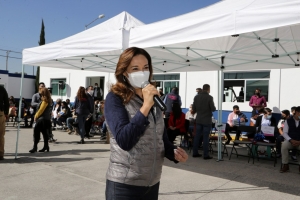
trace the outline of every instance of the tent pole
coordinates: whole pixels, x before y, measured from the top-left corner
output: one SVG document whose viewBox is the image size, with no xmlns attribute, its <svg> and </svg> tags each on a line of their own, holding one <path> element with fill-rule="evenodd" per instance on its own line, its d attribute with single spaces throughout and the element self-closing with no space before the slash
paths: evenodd
<svg viewBox="0 0 300 200">
<path fill-rule="evenodd" d="M 218 160 L 216 161 L 223 161 L 221 153 L 222 151 L 222 143 L 221 139 L 222 135 L 222 111 L 223 93 L 223 86 L 224 78 L 223 67 L 221 67 L 221 68 L 218 72 L 218 84 L 219 82 L 218 89 L 219 93 L 218 108 L 218 127 L 217 125 L 218 131 Z"/>
<path fill-rule="evenodd" d="M 18 117 L 17 122 L 18 126 L 17 131 L 16 148 L 15 153 L 15 159 L 17 159 L 18 149 L 19 134 L 20 130 L 21 113 L 22 105 L 22 93 L 23 87 L 24 71 L 24 65 L 22 65 L 22 73 L 21 77 L 20 92 L 19 106 L 18 111 Z"/>
</svg>

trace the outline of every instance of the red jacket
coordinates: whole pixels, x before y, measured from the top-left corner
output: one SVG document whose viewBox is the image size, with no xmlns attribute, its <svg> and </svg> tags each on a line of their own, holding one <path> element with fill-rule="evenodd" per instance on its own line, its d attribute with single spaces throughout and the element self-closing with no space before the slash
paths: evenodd
<svg viewBox="0 0 300 200">
<path fill-rule="evenodd" d="M 176 126 L 174 124 L 174 116 L 172 112 L 170 115 L 170 116 L 168 124 L 169 126 L 170 128 L 170 126 L 175 127 L 180 130 L 181 133 L 184 133 L 186 131 L 185 128 L 185 114 L 183 113 L 181 113 L 181 115 L 179 119 L 176 119 Z"/>
</svg>

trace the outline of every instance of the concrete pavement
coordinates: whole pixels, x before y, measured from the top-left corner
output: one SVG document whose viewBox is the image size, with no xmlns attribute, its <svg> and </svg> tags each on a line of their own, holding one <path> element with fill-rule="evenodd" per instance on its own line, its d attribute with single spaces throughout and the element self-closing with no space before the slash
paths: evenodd
<svg viewBox="0 0 300 200">
<path fill-rule="evenodd" d="M 105 176 L 108 165 L 110 152 L 109 145 L 99 141 L 99 136 L 89 140 L 83 145 L 77 143 L 80 137 L 73 135 L 69 135 L 65 132 L 59 131 L 54 131 L 55 137 L 59 140 L 54 144 L 50 144 L 50 153 L 38 153 L 32 154 L 28 153 L 33 144 L 32 129 L 21 129 L 20 133 L 19 148 L 19 160 L 14 159 L 16 132 L 16 128 L 9 126 L 6 133 L 5 160 L 0 162 L 0 200 L 7 200 L 17 199 L 28 200 L 38 200 L 43 199 L 50 200 L 105 199 Z M 287 199 L 300 199 L 300 190 L 298 166 L 292 165 L 289 167 L 291 172 L 283 174 L 279 173 L 280 163 L 279 161 L 275 168 L 272 161 L 263 160 L 257 161 L 253 164 L 247 162 L 247 158 L 243 157 L 236 158 L 234 155 L 230 161 L 226 155 L 223 162 L 216 162 L 215 159 L 211 160 L 204 160 L 201 158 L 192 158 L 191 155 L 188 162 L 178 164 L 165 160 L 161 182 L 159 199 L 165 200 L 174 199 L 186 200 L 207 199 Z M 42 141 L 39 145 L 40 150 L 43 146 Z M 216 157 L 216 153 L 212 156 Z"/>
</svg>

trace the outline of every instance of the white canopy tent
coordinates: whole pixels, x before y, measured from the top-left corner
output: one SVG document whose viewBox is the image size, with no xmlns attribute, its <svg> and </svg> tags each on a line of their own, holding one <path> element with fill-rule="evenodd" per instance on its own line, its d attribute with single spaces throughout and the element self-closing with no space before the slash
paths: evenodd
<svg viewBox="0 0 300 200">
<path fill-rule="evenodd" d="M 23 51 L 23 65 L 32 65 L 46 67 L 71 69 L 88 70 L 99 70 L 105 72 L 113 72 L 117 61 L 123 49 L 128 48 L 129 38 L 129 33 L 131 28 L 143 25 L 145 24 L 126 12 L 123 12 L 118 15 L 98 25 L 79 33 L 64 39 L 41 46 L 25 49 Z"/>
<path fill-rule="evenodd" d="M 148 25 L 144 25 L 127 13 L 120 13 L 118 20 L 111 19 L 97 26 L 86 31 L 62 40 L 39 47 L 24 49 L 23 54 L 23 65 L 33 65 L 45 67 L 52 67 L 87 70 L 98 70 L 106 72 L 113 72 L 119 56 L 122 50 L 130 46 L 137 46 L 146 49 L 152 57 L 155 72 L 196 71 L 208 71 L 219 70 L 219 123 L 221 121 L 223 86 L 223 70 L 291 68 L 300 66 L 298 59 L 300 48 L 300 0 L 226 0 L 205 8 L 183 15 Z M 112 25 L 121 25 L 111 28 L 98 28 L 104 24 L 108 27 Z M 16 150 L 16 158 L 17 151 L 19 131 L 18 132 Z M 218 158 L 221 159 L 220 144 Z M 21 86 L 20 96 L 22 96 L 22 84 Z"/>
<path fill-rule="evenodd" d="M 185 71 L 219 70 L 218 121 L 220 127 L 222 123 L 223 79 L 224 75 L 223 70 L 241 70 L 295 68 L 299 66 L 300 42 L 300 0 L 225 0 L 208 7 L 183 15 L 132 29 L 130 35 L 129 46 L 137 46 L 145 49 L 149 52 L 153 59 L 155 64 L 160 63 L 160 67 L 156 66 L 166 72 Z M 218 160 L 221 160 L 221 132 L 219 127 L 218 154 Z M 178 67 L 179 63 L 182 65 Z"/>
</svg>

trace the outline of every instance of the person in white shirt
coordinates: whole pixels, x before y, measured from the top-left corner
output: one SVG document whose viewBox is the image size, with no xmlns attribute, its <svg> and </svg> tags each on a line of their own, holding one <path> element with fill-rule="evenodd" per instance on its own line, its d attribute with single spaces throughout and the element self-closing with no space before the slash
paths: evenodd
<svg viewBox="0 0 300 200">
<path fill-rule="evenodd" d="M 276 149 L 277 155 L 276 155 L 278 158 L 281 157 L 281 144 L 284 140 L 283 133 L 283 129 L 285 121 L 290 118 L 290 111 L 288 110 L 283 110 L 281 113 L 281 118 L 278 123 L 277 128 L 278 128 L 278 132 L 276 136 Z"/>
<path fill-rule="evenodd" d="M 299 123 L 300 119 L 300 106 L 295 109 L 295 113 L 292 118 L 289 119 L 285 121 L 283 129 L 283 136 L 285 139 L 285 140 L 282 144 L 281 155 L 282 153 L 282 167 L 280 171 L 282 173 L 289 171 L 289 164 L 288 166 L 289 160 L 289 150 L 292 149 L 296 149 L 300 150 L 300 127 Z M 299 173 L 300 171 L 300 164 L 299 166 Z"/>
</svg>

